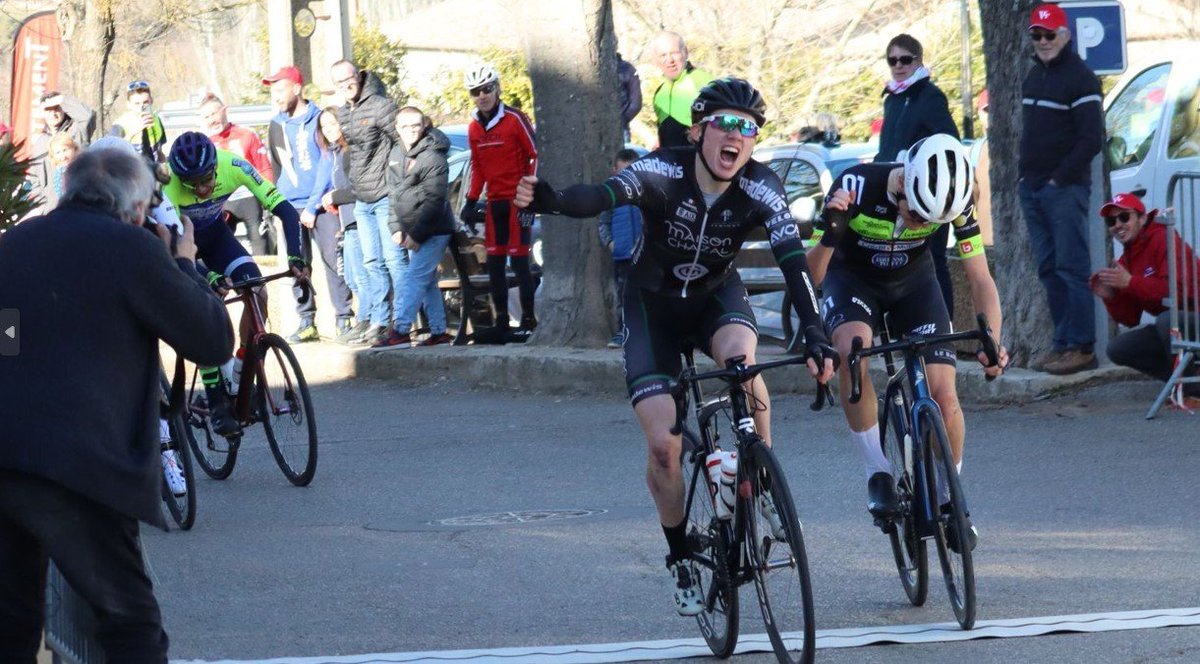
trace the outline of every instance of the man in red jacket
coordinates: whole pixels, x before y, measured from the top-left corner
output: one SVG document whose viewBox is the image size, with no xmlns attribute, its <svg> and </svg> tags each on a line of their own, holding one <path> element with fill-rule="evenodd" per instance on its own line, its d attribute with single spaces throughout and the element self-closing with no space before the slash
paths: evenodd
<svg viewBox="0 0 1200 664">
<path fill-rule="evenodd" d="M 468 139 L 471 152 L 471 181 L 460 218 L 473 228 L 479 221 L 485 221 L 485 243 L 491 295 L 497 314 L 495 327 L 475 334 L 476 342 L 502 344 L 515 337 L 509 334 L 508 291 L 506 264 L 510 258 L 520 293 L 522 331 L 529 332 L 537 326 L 534 310 L 535 283 L 531 272 L 529 254 L 533 216 L 518 209 L 512 202 L 521 177 L 536 174 L 537 156 L 532 125 L 525 114 L 500 102 L 500 80 L 495 68 L 485 64 L 467 70 L 464 83 L 476 107 L 468 127 Z M 482 216 L 476 206 L 486 184 L 487 204 Z"/>
<path fill-rule="evenodd" d="M 1111 338 L 1107 350 L 1110 360 L 1119 365 L 1131 367 L 1165 382 L 1173 373 L 1175 359 L 1170 350 L 1170 315 L 1163 303 L 1169 294 L 1167 242 L 1168 233 L 1165 226 L 1152 222 L 1158 210 L 1147 211 L 1139 197 L 1130 193 L 1121 193 L 1103 206 L 1100 213 L 1110 233 L 1124 245 L 1124 253 L 1113 266 L 1099 270 L 1088 279 L 1093 293 L 1102 298 L 1109 313 L 1116 322 L 1133 329 Z M 1178 293 L 1186 293 L 1183 275 L 1196 275 L 1200 265 L 1192 249 L 1176 236 Z M 1135 328 L 1140 322 L 1144 312 L 1157 316 L 1155 323 Z M 1200 384 L 1185 384 L 1186 396 L 1200 396 Z M 1197 311 L 1200 299 L 1192 292 L 1193 302 L 1183 310 Z M 1192 375 L 1197 371 L 1194 364 L 1185 375 Z"/>
<path fill-rule="evenodd" d="M 275 179 L 267 151 L 259 135 L 253 130 L 229 122 L 227 107 L 220 98 L 209 93 L 201 102 L 199 109 L 203 129 L 217 148 L 231 152 L 247 161 L 265 178 L 272 183 Z M 247 239 L 254 255 L 270 255 L 276 252 L 274 233 L 269 217 L 264 219 L 263 211 L 256 198 L 243 188 L 234 193 L 225 204 L 225 209 L 230 215 L 230 224 L 235 227 L 239 222 L 245 225 Z"/>
</svg>

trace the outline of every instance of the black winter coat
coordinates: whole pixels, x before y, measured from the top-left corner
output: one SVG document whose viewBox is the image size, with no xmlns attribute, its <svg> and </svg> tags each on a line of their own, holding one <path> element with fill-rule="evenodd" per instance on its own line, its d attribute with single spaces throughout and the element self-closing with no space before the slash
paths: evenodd
<svg viewBox="0 0 1200 664">
<path fill-rule="evenodd" d="M 346 155 L 351 183 L 356 200 L 365 203 L 375 203 L 387 195 L 386 173 L 390 151 L 394 145 L 399 143 L 395 128 L 395 119 L 398 109 L 396 103 L 389 98 L 381 81 L 376 75 L 368 71 L 359 72 L 360 92 L 357 100 L 338 109 L 338 119 L 343 131 L 343 135 L 349 147 Z"/>
<path fill-rule="evenodd" d="M 454 217 L 448 202 L 448 167 L 447 156 L 451 141 L 439 130 L 431 127 L 410 150 L 405 151 L 399 142 L 393 149 L 388 171 L 390 206 L 389 228 L 393 233 L 402 231 L 418 243 L 423 243 L 431 236 L 452 234 L 454 229 Z"/>
<path fill-rule="evenodd" d="M 159 239 L 144 230 L 87 207 L 61 206 L 45 216 L 27 220 L 0 236 L 0 304 L 20 310 L 20 350 L 17 356 L 0 357 L 0 468 L 45 479 L 128 516 L 165 529 L 161 506 L 162 473 L 159 437 L 160 339 L 185 358 L 201 366 L 218 366 L 232 356 L 233 332 L 224 304 L 213 294 L 191 261 L 171 259 Z"/>
<path fill-rule="evenodd" d="M 1091 160 L 1101 149 L 1103 131 L 1102 94 L 1099 79 L 1077 55 L 1072 44 L 1068 43 L 1059 55 L 1046 64 L 1034 54 L 1034 64 L 1025 79 L 1022 88 L 1023 129 L 1020 144 L 1018 174 L 1037 190 L 1051 178 L 1059 185 L 1091 185 Z"/>
<path fill-rule="evenodd" d="M 958 130 L 950 114 L 946 95 L 928 77 L 915 83 L 901 93 L 891 94 L 885 90 L 884 119 L 879 140 L 879 147 L 874 162 L 894 162 L 900 150 L 906 150 L 919 140 L 937 133 L 944 133 L 959 138 Z"/>
</svg>

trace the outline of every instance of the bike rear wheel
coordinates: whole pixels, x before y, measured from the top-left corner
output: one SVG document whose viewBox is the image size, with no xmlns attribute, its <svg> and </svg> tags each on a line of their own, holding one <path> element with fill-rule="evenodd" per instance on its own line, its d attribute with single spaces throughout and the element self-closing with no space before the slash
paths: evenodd
<svg viewBox="0 0 1200 664">
<path fill-rule="evenodd" d="M 697 624 L 711 651 L 716 657 L 724 659 L 732 655 L 737 642 L 739 627 L 739 600 L 737 586 L 733 578 L 736 573 L 736 550 L 733 546 L 733 535 L 731 521 L 718 519 L 715 512 L 713 487 L 708 478 L 705 463 L 705 452 L 702 442 L 693 440 L 694 457 L 689 453 L 690 462 L 684 464 L 685 473 L 688 540 L 699 575 L 700 592 L 705 601 L 705 610 L 696 616 Z"/>
<path fill-rule="evenodd" d="M 792 496 L 782 469 L 772 450 L 759 442 L 748 447 L 749 459 L 740 460 L 738 508 L 746 526 L 744 540 L 748 564 L 752 570 L 763 619 L 778 661 L 785 664 L 811 664 L 815 653 L 815 625 L 811 584 L 802 530 Z M 771 524 L 758 507 L 759 498 L 764 496 L 773 505 L 783 528 L 782 538 L 775 533 Z"/>
<path fill-rule="evenodd" d="M 949 599 L 957 621 L 963 629 L 968 630 L 974 626 L 976 614 L 976 601 L 973 559 L 966 524 L 965 498 L 953 460 L 950 444 L 941 418 L 933 409 L 924 409 L 919 413 L 921 430 L 925 443 L 925 455 L 928 496 L 935 498 L 934 504 L 943 504 L 943 499 L 938 492 L 938 476 L 942 477 L 948 489 L 949 501 L 945 505 L 948 509 L 939 508 L 935 531 L 935 540 Z M 951 550 L 947 542 L 947 535 L 958 538 L 960 552 Z"/>
<path fill-rule="evenodd" d="M 193 368 L 191 381 L 186 396 L 187 404 L 182 416 L 186 438 L 194 454 L 195 461 L 206 475 L 213 479 L 220 480 L 227 479 L 231 474 L 237 459 L 240 437 L 228 439 L 213 434 L 209 420 L 207 402 L 204 396 L 204 389 L 199 377 L 198 369 Z"/>
<path fill-rule="evenodd" d="M 262 422 L 271 451 L 281 471 L 294 486 L 307 486 L 312 480 L 316 470 L 318 437 L 310 392 L 299 364 L 293 352 L 284 339 L 274 334 L 266 334 L 258 349 L 260 364 L 256 382 L 257 392 L 255 399 L 256 416 Z"/>
<path fill-rule="evenodd" d="M 886 425 L 880 428 L 881 442 L 884 453 L 891 465 L 900 512 L 893 520 L 888 534 L 896 568 L 906 595 L 912 605 L 921 607 L 927 599 L 928 585 L 928 563 L 926 542 L 917 531 L 914 515 L 916 505 L 913 476 L 911 439 L 906 444 L 907 424 L 907 412 L 903 401 L 899 404 L 881 398 L 879 405 L 880 413 L 885 413 Z"/>
</svg>

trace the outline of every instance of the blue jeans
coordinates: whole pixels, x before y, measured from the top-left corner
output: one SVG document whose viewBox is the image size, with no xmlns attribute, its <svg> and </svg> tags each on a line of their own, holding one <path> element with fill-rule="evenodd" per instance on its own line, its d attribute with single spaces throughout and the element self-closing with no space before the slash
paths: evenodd
<svg viewBox="0 0 1200 664">
<path fill-rule="evenodd" d="M 447 322 L 443 300 L 437 284 L 437 268 L 445 252 L 450 240 L 450 235 L 436 235 L 428 238 L 417 250 L 409 252 L 409 265 L 402 287 L 396 328 L 402 333 L 408 332 L 414 323 L 419 306 L 424 305 L 431 334 L 438 335 L 446 332 Z"/>
<path fill-rule="evenodd" d="M 1095 340 L 1093 297 L 1087 285 L 1091 266 L 1086 225 L 1090 191 L 1089 186 L 1077 185 L 1058 186 L 1046 184 L 1036 191 L 1023 179 L 1019 184 L 1019 195 L 1040 281 L 1046 293 L 1054 327 L 1052 346 L 1054 350 L 1083 349 L 1092 352 Z"/>
<path fill-rule="evenodd" d="M 356 321 L 361 322 L 370 320 L 370 312 L 365 304 L 365 297 L 370 291 L 357 227 L 343 230 L 343 278 L 353 293 L 358 302 Z"/>
<path fill-rule="evenodd" d="M 387 223 L 389 211 L 389 201 L 386 197 L 374 203 L 357 202 L 354 211 L 363 258 L 363 265 L 367 286 L 365 295 L 362 299 L 360 309 L 368 312 L 371 323 L 378 326 L 387 326 L 392 314 L 390 294 L 392 279 L 388 269 L 388 256 L 384 253 L 387 246 L 380 243 L 381 233 L 387 233 Z M 387 244 L 395 246 L 388 236 Z"/>
</svg>

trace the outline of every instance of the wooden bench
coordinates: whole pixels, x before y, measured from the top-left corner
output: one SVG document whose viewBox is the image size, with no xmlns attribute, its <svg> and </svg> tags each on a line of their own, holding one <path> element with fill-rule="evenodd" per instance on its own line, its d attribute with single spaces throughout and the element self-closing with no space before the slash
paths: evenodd
<svg viewBox="0 0 1200 664">
<path fill-rule="evenodd" d="M 474 331 L 480 328 L 494 326 L 497 315 L 490 294 L 490 278 L 486 271 L 486 255 L 481 238 L 472 237 L 461 229 L 457 229 L 453 234 L 439 270 L 438 286 L 446 299 L 457 293 L 457 306 L 451 308 L 457 310 L 458 322 L 453 345 L 467 345 Z M 507 288 L 517 287 L 516 276 L 508 269 L 507 274 Z M 541 278 L 541 270 L 535 265 L 531 265 L 535 279 Z"/>
</svg>

